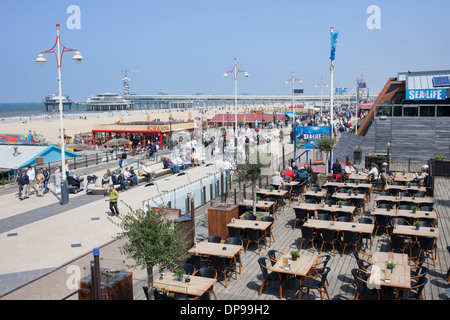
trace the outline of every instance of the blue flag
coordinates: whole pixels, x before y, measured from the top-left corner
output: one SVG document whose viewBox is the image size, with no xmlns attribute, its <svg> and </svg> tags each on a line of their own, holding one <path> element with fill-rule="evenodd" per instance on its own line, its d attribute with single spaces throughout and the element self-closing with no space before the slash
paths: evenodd
<svg viewBox="0 0 450 320">
<path fill-rule="evenodd" d="M 333 62 L 335 59 L 335 54 L 336 44 L 338 36 L 338 32 L 333 32 L 335 31 L 331 32 L 331 53 L 330 58 Z"/>
</svg>

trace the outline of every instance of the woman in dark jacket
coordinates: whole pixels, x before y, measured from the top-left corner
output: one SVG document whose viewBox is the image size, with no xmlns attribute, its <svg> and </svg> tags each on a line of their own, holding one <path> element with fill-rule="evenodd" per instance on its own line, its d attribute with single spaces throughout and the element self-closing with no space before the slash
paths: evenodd
<svg viewBox="0 0 450 320">
<path fill-rule="evenodd" d="M 338 157 L 332 167 L 332 171 L 333 175 L 332 179 L 335 179 L 342 180 L 342 167 L 340 163 L 340 159 Z"/>
</svg>

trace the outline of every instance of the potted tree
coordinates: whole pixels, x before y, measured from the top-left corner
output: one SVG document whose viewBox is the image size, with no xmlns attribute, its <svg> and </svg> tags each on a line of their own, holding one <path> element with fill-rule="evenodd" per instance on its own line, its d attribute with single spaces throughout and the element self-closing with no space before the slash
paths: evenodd
<svg viewBox="0 0 450 320">
<path fill-rule="evenodd" d="M 348 196 L 351 196 L 353 193 L 353 189 L 349 189 L 347 190 Z"/>
<path fill-rule="evenodd" d="M 331 176 L 330 170 L 329 157 L 330 152 L 335 148 L 337 141 L 337 140 L 333 138 L 329 135 L 323 135 L 319 140 L 318 138 L 316 145 L 318 150 L 324 153 L 326 161 L 325 166 L 325 172 Z"/>
<path fill-rule="evenodd" d="M 356 185 L 359 185 L 360 181 L 361 180 L 357 179 L 355 181 Z"/>
<path fill-rule="evenodd" d="M 353 159 L 355 164 L 359 164 L 361 162 L 362 156 L 362 151 L 360 147 L 361 146 L 355 146 L 354 149 Z"/>
<path fill-rule="evenodd" d="M 161 270 L 169 267 L 186 258 L 188 247 L 187 235 L 190 230 L 187 230 L 186 225 L 177 225 L 174 220 L 166 219 L 164 211 L 167 207 L 162 205 L 157 210 L 148 206 L 146 210 L 142 209 L 133 210 L 129 205 L 129 213 L 118 216 L 119 221 L 108 219 L 113 223 L 118 226 L 120 231 L 114 238 L 120 240 L 125 240 L 124 246 L 119 247 L 121 254 L 123 254 L 135 264 L 129 267 L 135 268 L 139 266 L 147 271 L 148 292 L 153 292 L 153 268 L 159 266 Z"/>
<path fill-rule="evenodd" d="M 412 184 L 412 182 L 411 181 L 407 182 L 408 189 L 409 188 L 411 188 Z"/>
<path fill-rule="evenodd" d="M 338 208 L 342 208 L 343 201 L 342 200 L 339 200 L 335 203 L 340 207 Z"/>
<path fill-rule="evenodd" d="M 294 261 L 298 260 L 297 259 L 300 255 L 301 254 L 297 251 L 292 251 L 290 252 L 291 254 L 292 260 Z"/>
<path fill-rule="evenodd" d="M 271 191 L 269 192 L 273 192 L 274 188 L 274 186 L 271 185 L 267 188 Z"/>
<path fill-rule="evenodd" d="M 414 205 L 409 208 L 412 210 L 412 213 L 416 213 L 417 210 L 418 212 L 419 208 L 420 207 L 418 207 Z"/>
</svg>

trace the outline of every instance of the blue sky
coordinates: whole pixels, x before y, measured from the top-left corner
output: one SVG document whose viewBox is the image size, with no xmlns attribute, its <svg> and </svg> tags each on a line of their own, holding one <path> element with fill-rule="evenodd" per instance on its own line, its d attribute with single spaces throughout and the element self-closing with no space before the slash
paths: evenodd
<svg viewBox="0 0 450 320">
<path fill-rule="evenodd" d="M 55 23 L 61 23 L 61 40 L 65 46 L 80 50 L 85 59 L 79 66 L 72 62 L 70 52 L 64 54 L 62 68 L 62 91 L 75 100 L 84 100 L 93 95 L 105 92 L 122 93 L 123 70 L 127 69 L 131 82 L 131 94 L 155 94 L 162 92 L 173 94 L 234 94 L 233 77 L 223 78 L 223 72 L 232 69 L 236 56 L 239 69 L 250 72 L 247 79 L 240 74 L 238 80 L 238 94 L 289 95 L 292 87 L 284 83 L 295 71 L 295 77 L 302 80 L 305 95 L 321 93 L 315 86 L 323 77 L 325 83 L 330 84 L 330 26 L 339 32 L 336 54 L 334 81 L 335 86 L 355 88 L 356 78 L 364 77 L 371 93 L 380 92 L 389 77 L 394 77 L 401 71 L 420 71 L 449 69 L 448 62 L 449 43 L 446 23 L 450 2 L 442 0 L 416 1 L 397 0 L 293 1 L 240 0 L 142 1 L 107 1 L 22 0 L 3 2 L 0 14 L 1 41 L 2 45 L 0 102 L 39 102 L 47 95 L 58 91 L 56 62 L 53 55 L 46 55 L 48 62 L 42 69 L 34 61 L 40 51 L 45 51 L 53 46 L 56 36 Z M 370 5 L 377 5 L 380 9 L 381 28 L 372 30 L 365 23 L 371 15 L 365 12 Z M 80 7 L 80 29 L 68 29 L 67 21 L 71 14 L 66 12 L 70 4 Z"/>
</svg>

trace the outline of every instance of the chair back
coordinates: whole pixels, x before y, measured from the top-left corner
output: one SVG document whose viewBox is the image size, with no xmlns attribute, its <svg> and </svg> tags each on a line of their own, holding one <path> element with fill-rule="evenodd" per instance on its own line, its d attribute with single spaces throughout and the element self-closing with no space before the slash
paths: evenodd
<svg viewBox="0 0 450 320">
<path fill-rule="evenodd" d="M 227 226 L 228 232 L 229 237 L 236 237 L 240 238 L 241 236 L 241 231 L 242 229 L 230 226 Z"/>
<path fill-rule="evenodd" d="M 421 296 L 423 290 L 428 281 L 427 277 L 423 276 L 424 277 L 420 277 L 418 281 L 419 288 L 417 290 L 417 299 L 419 300 Z"/>
<path fill-rule="evenodd" d="M 335 230 L 329 229 L 321 229 L 320 232 L 321 232 L 323 241 L 330 242 L 332 242 L 336 240 L 337 239 L 337 235 Z"/>
<path fill-rule="evenodd" d="M 391 237 L 391 247 L 394 249 L 399 249 L 404 248 L 404 246 L 406 242 L 406 236 L 402 235 L 392 234 Z"/>
<path fill-rule="evenodd" d="M 331 221 L 331 217 L 330 213 L 320 213 L 322 214 L 318 214 L 318 220 L 322 220 Z"/>
<path fill-rule="evenodd" d="M 230 237 L 224 240 L 225 245 L 226 244 L 237 245 L 242 245 L 242 239 L 239 237 Z"/>
<path fill-rule="evenodd" d="M 207 267 L 203 267 L 199 269 L 196 275 L 207 278 L 211 278 L 213 279 L 217 277 L 217 273 L 216 272 L 213 268 Z"/>
<path fill-rule="evenodd" d="M 276 255 L 277 251 L 275 250 L 269 250 L 268 252 L 268 256 L 270 259 L 271 265 L 273 266 L 275 265 L 277 260 Z"/>
<path fill-rule="evenodd" d="M 352 222 L 351 218 L 348 216 L 339 216 L 337 219 L 337 221 L 342 222 Z"/>
<path fill-rule="evenodd" d="M 435 239 L 431 237 L 419 236 L 417 236 L 417 240 L 421 249 L 426 251 L 434 249 L 434 247 Z"/>
<path fill-rule="evenodd" d="M 259 241 L 257 240 L 261 239 L 261 231 L 259 229 L 247 228 L 246 231 L 246 235 L 247 233 L 248 240 L 255 241 Z"/>
<path fill-rule="evenodd" d="M 327 276 L 331 269 L 330 267 L 326 267 L 323 269 L 324 270 L 320 272 L 321 278 L 320 282 L 319 287 L 322 287 L 321 288 L 325 286 L 326 282 L 326 280 Z"/>
<path fill-rule="evenodd" d="M 247 220 L 257 220 L 257 216 L 253 214 L 248 214 L 244 216 L 244 219 Z"/>
<path fill-rule="evenodd" d="M 358 242 L 358 233 L 353 231 L 350 231 L 346 230 L 348 231 L 343 231 L 343 242 L 346 243 L 354 244 Z"/>
<path fill-rule="evenodd" d="M 211 264 L 212 266 L 215 270 L 224 271 L 226 266 L 226 257 L 221 256 L 211 255 L 210 258 Z"/>
<path fill-rule="evenodd" d="M 266 263 L 266 258 L 264 257 L 260 257 L 262 258 L 258 258 L 258 263 L 260 267 L 262 274 L 263 279 L 267 279 L 268 277 L 268 271 Z"/>
<path fill-rule="evenodd" d="M 307 217 L 307 210 L 299 208 L 295 208 L 294 206 L 294 210 L 296 218 L 300 220 L 305 220 Z"/>
<path fill-rule="evenodd" d="M 307 196 L 306 195 L 304 202 L 305 203 L 309 203 L 316 204 L 317 202 L 316 198 L 314 196 L 310 198 Z"/>
<path fill-rule="evenodd" d="M 361 217 L 363 218 L 359 218 L 358 221 L 360 223 L 369 224 L 373 224 L 373 220 L 367 217 Z"/>
<path fill-rule="evenodd" d="M 184 263 L 180 265 L 176 268 L 179 268 L 183 269 L 186 273 L 188 275 L 193 275 L 196 270 L 195 266 L 193 264 L 189 263 Z"/>
<path fill-rule="evenodd" d="M 222 239 L 220 236 L 216 235 L 211 235 L 213 236 L 208 236 L 207 238 L 208 242 L 217 243 L 221 243 Z"/>
<path fill-rule="evenodd" d="M 375 225 L 380 226 L 387 226 L 389 221 L 389 217 L 384 215 L 375 215 Z"/>
<path fill-rule="evenodd" d="M 200 269 L 202 266 L 203 265 L 202 260 L 202 255 L 198 254 L 193 254 L 188 258 L 187 262 L 193 265 L 196 269 Z"/>
<path fill-rule="evenodd" d="M 309 227 L 307 227 L 303 225 L 301 227 L 302 238 L 306 239 L 310 239 L 314 238 L 314 230 L 316 229 Z"/>
</svg>

